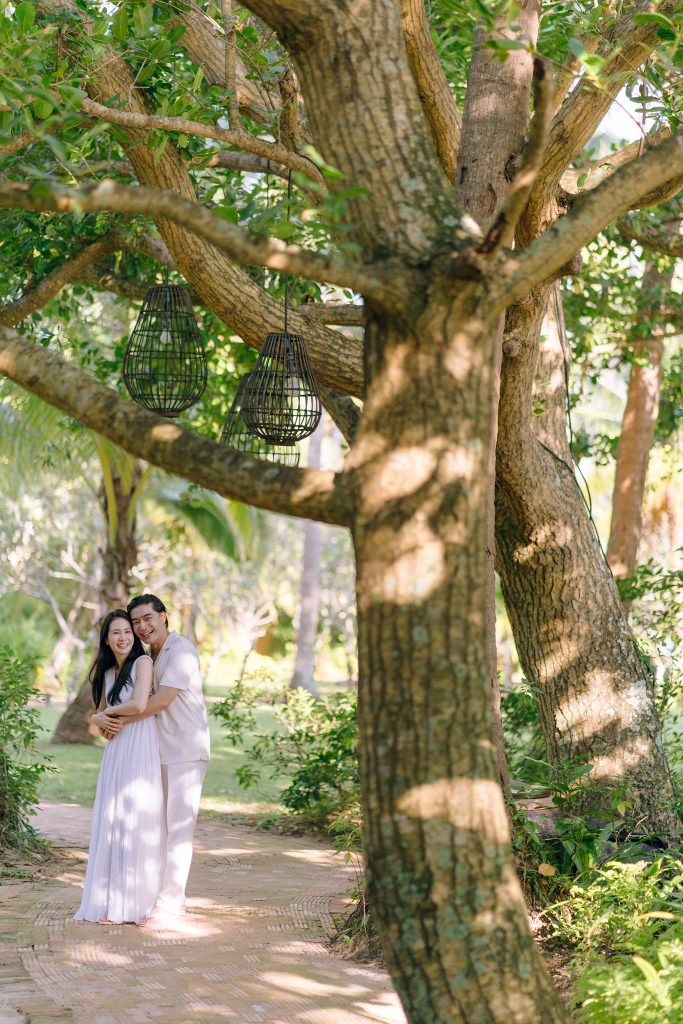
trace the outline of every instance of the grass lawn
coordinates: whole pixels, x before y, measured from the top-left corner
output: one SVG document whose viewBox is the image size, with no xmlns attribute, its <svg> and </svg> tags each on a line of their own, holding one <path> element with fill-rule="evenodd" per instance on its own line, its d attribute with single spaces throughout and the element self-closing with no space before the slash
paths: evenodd
<svg viewBox="0 0 683 1024">
<path fill-rule="evenodd" d="M 201 805 L 202 810 L 260 815 L 282 813 L 284 809 L 277 799 L 283 784 L 266 779 L 246 790 L 240 787 L 234 775 L 235 769 L 246 761 L 243 750 L 235 747 L 228 741 L 216 720 L 209 714 L 212 754 L 203 789 Z M 58 771 L 44 775 L 40 792 L 41 799 L 58 802 L 93 805 L 100 761 L 104 747 L 104 740 L 92 745 L 52 744 L 48 741 L 64 709 L 62 705 L 41 708 L 41 721 L 46 729 L 39 747 L 40 751 L 50 754 Z M 265 707 L 256 711 L 259 730 L 270 730 L 274 722 L 272 709 Z M 249 746 L 252 738 L 246 735 L 245 746 Z"/>
</svg>

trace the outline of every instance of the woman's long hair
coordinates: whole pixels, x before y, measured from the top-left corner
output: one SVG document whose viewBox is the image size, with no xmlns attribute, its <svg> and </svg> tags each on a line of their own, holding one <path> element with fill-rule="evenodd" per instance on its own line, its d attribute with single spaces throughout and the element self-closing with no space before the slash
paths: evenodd
<svg viewBox="0 0 683 1024">
<path fill-rule="evenodd" d="M 113 651 L 107 642 L 108 634 L 112 621 L 119 618 L 128 622 L 132 626 L 131 618 L 124 609 L 115 609 L 106 615 L 101 625 L 98 650 L 88 675 L 92 690 L 93 701 L 97 710 L 100 703 L 104 686 L 105 674 L 111 668 L 117 668 L 117 662 Z M 110 695 L 108 702 L 110 706 L 120 703 L 120 695 L 123 688 L 130 679 L 132 667 L 137 658 L 145 653 L 143 646 L 139 638 L 134 633 L 134 640 L 132 648 L 117 674 L 115 683 Z"/>
</svg>

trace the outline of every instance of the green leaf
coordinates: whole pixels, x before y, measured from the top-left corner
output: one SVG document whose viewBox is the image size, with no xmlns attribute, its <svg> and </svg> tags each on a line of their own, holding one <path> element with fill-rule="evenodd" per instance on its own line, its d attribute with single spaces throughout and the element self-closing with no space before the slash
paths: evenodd
<svg viewBox="0 0 683 1024">
<path fill-rule="evenodd" d="M 160 60 L 171 52 L 171 42 L 167 39 L 159 39 L 150 50 L 150 56 L 152 60 Z"/>
<path fill-rule="evenodd" d="M 153 3 L 142 3 L 135 5 L 133 12 L 133 22 L 137 34 L 144 35 L 148 32 L 151 27 L 153 20 Z"/>
<path fill-rule="evenodd" d="M 33 109 L 36 116 L 41 119 L 44 119 L 50 116 L 54 108 L 52 103 L 44 99 L 36 99 L 33 104 Z"/>
<path fill-rule="evenodd" d="M 239 211 L 233 206 L 217 206 L 212 212 L 223 219 L 235 224 L 239 223 Z"/>
<path fill-rule="evenodd" d="M 193 92 L 197 92 L 200 88 L 204 75 L 204 70 L 203 66 L 200 66 L 197 71 L 194 77 L 191 90 Z"/>
<path fill-rule="evenodd" d="M 154 148 L 154 152 L 153 159 L 155 165 L 157 165 L 161 159 L 164 153 L 168 140 L 168 136 L 163 136 L 157 143 Z"/>
<path fill-rule="evenodd" d="M 284 240 L 292 238 L 297 232 L 297 225 L 292 222 L 285 221 L 278 224 L 275 224 L 271 231 L 272 236 L 279 239 Z"/>
<path fill-rule="evenodd" d="M 58 160 L 64 163 L 68 162 L 67 152 L 61 142 L 54 135 L 48 134 L 43 137 L 44 140 L 50 148 Z"/>
<path fill-rule="evenodd" d="M 578 58 L 582 58 L 586 54 L 585 45 L 580 39 L 573 37 L 569 39 L 568 46 L 571 53 Z"/>
<path fill-rule="evenodd" d="M 15 12 L 21 33 L 25 33 L 32 28 L 35 23 L 35 10 L 33 4 L 27 0 L 23 0 L 16 8 Z"/>
<path fill-rule="evenodd" d="M 582 189 L 588 177 L 587 171 L 578 176 L 577 183 L 577 188 Z"/>
<path fill-rule="evenodd" d="M 118 42 L 124 42 L 128 33 L 128 16 L 125 3 L 122 2 L 119 7 L 112 21 L 112 34 Z"/>
<path fill-rule="evenodd" d="M 649 12 L 645 13 L 633 14 L 633 23 L 637 25 L 646 24 L 656 24 L 675 33 L 675 28 L 674 24 L 669 18 L 662 14 L 654 12 Z"/>
</svg>

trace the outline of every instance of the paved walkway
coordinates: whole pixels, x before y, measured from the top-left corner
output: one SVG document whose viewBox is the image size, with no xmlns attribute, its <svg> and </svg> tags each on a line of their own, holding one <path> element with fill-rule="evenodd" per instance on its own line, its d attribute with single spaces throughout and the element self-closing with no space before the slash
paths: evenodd
<svg viewBox="0 0 683 1024">
<path fill-rule="evenodd" d="M 58 845 L 62 868 L 55 877 L 44 880 L 0 884 L 0 1024 L 112 1024 L 157 1021 L 169 1024 L 404 1024 L 405 1020 L 386 973 L 337 959 L 328 953 L 323 942 L 331 927 L 331 914 L 343 909 L 353 872 L 323 842 L 310 838 L 283 836 L 205 820 L 198 823 L 187 914 L 182 934 L 148 931 L 131 926 L 100 926 L 71 920 L 79 904 L 89 836 L 90 810 L 74 805 L 44 804 L 37 817 L 37 828 Z"/>
</svg>

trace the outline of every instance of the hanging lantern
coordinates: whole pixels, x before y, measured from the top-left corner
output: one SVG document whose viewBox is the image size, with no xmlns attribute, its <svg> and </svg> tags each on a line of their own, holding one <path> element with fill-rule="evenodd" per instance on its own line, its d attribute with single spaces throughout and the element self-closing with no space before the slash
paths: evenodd
<svg viewBox="0 0 683 1024">
<path fill-rule="evenodd" d="M 284 333 L 268 333 L 254 369 L 248 376 L 241 398 L 241 409 L 246 427 L 253 434 L 274 445 L 291 445 L 311 435 L 321 421 L 322 409 L 318 386 L 311 366 L 303 336 L 288 333 L 289 295 L 289 274 L 284 274 Z M 288 175 L 287 208 L 287 220 L 291 219 L 291 201 L 292 181 L 291 170 Z"/>
<path fill-rule="evenodd" d="M 299 449 L 294 445 L 270 445 L 261 438 L 253 434 L 247 429 L 242 413 L 241 407 L 243 392 L 250 375 L 246 374 L 240 380 L 236 394 L 226 418 L 219 439 L 219 444 L 230 448 L 274 463 L 278 463 L 290 467 L 297 467 L 299 462 Z"/>
<path fill-rule="evenodd" d="M 179 285 L 169 285 L 167 271 L 165 284 L 148 288 L 127 346 L 123 363 L 123 378 L 130 395 L 135 401 L 149 409 L 168 417 L 175 417 L 195 403 L 204 392 L 207 381 L 207 366 L 204 348 L 187 287 Z"/>
<path fill-rule="evenodd" d="M 248 376 L 242 396 L 242 415 L 249 431 L 271 444 L 282 445 L 293 444 L 311 435 L 320 421 L 322 409 L 318 388 L 302 336 L 285 333 L 270 333 L 267 337 L 254 369 Z"/>
</svg>

